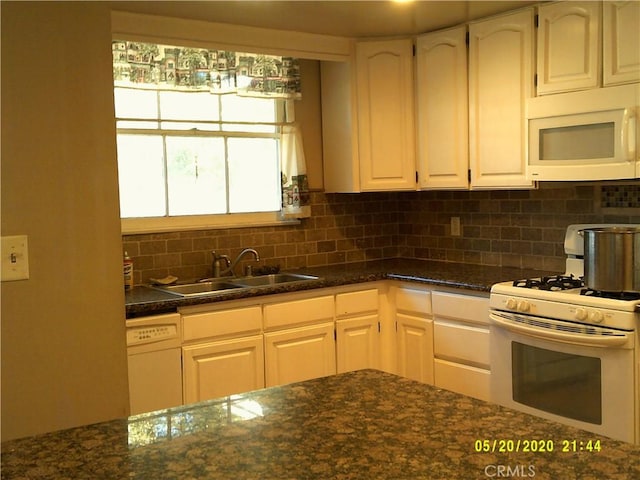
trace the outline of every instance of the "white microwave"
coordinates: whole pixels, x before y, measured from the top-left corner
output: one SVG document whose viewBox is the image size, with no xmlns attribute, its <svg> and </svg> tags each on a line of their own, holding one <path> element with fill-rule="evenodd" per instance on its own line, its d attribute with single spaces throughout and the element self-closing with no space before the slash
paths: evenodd
<svg viewBox="0 0 640 480">
<path fill-rule="evenodd" d="M 640 177 L 640 159 L 638 152 L 640 101 L 640 84 L 627 85 L 532 98 L 527 101 L 526 114 L 528 129 L 528 150 L 527 173 L 533 180 L 554 181 L 606 180 L 636 178 Z"/>
</svg>

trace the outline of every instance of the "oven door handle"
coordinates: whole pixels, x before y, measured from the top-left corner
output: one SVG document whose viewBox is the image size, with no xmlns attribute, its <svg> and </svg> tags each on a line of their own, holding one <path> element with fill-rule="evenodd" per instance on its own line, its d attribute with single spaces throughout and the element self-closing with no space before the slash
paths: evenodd
<svg viewBox="0 0 640 480">
<path fill-rule="evenodd" d="M 544 339 L 549 339 L 574 344 L 579 344 L 591 346 L 608 347 L 616 347 L 625 345 L 629 340 L 629 335 L 623 332 L 618 333 L 614 336 L 592 335 L 575 333 L 568 333 L 550 329 L 533 327 L 516 322 L 511 321 L 493 313 L 490 313 L 490 321 L 494 324 L 516 333 Z"/>
</svg>

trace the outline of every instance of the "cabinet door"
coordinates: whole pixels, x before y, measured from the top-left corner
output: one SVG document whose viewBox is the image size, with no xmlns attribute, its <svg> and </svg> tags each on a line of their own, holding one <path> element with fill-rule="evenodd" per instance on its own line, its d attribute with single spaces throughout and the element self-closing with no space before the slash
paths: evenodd
<svg viewBox="0 0 640 480">
<path fill-rule="evenodd" d="M 420 189 L 466 189 L 468 185 L 469 156 L 468 151 L 468 101 L 466 27 L 459 28 L 428 34 L 417 38 L 417 79 L 418 165 Z"/>
<path fill-rule="evenodd" d="M 538 49 L 537 61 L 538 79 L 537 91 L 539 95 L 598 87 L 600 83 L 601 59 L 600 50 L 600 2 L 588 1 L 577 2 L 569 1 L 539 6 Z"/>
<path fill-rule="evenodd" d="M 398 370 L 400 375 L 425 383 L 433 384 L 434 380 L 433 359 L 433 329 L 432 320 L 416 317 L 401 313 L 397 313 L 396 320 L 397 324 Z"/>
<path fill-rule="evenodd" d="M 470 143 L 471 188 L 531 188 L 534 183 L 526 178 L 526 138 L 525 101 L 533 95 L 533 11 L 528 9 L 469 25 L 470 34 L 469 59 Z"/>
<path fill-rule="evenodd" d="M 603 82 L 605 86 L 625 83 L 640 82 L 640 1 L 629 1 L 619 2 L 605 1 L 603 7 Z"/>
<path fill-rule="evenodd" d="M 360 316 L 346 320 L 340 320 L 336 322 L 336 332 L 337 372 L 340 373 L 356 370 L 370 368 L 378 368 L 379 350 L 378 319 L 378 314 Z"/>
<path fill-rule="evenodd" d="M 266 385 L 269 387 L 331 375 L 336 373 L 334 322 L 285 330 L 277 332 L 265 333 L 264 337 L 265 345 L 265 371 Z"/>
<path fill-rule="evenodd" d="M 262 334 L 254 336 L 191 346 L 183 347 L 184 375 L 184 391 L 185 403 L 191 403 L 253 390 L 264 387 L 264 351 Z"/>
<path fill-rule="evenodd" d="M 413 90 L 413 45 L 410 39 L 386 41 L 360 42 L 356 45 L 356 61 L 358 132 L 361 187 L 363 191 L 415 189 L 414 95 Z"/>
</svg>

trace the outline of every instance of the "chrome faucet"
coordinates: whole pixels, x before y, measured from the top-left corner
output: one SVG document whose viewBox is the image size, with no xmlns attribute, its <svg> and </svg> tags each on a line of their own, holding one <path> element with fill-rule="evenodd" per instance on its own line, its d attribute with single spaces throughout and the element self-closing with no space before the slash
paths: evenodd
<svg viewBox="0 0 640 480">
<path fill-rule="evenodd" d="M 260 261 L 260 256 L 257 251 L 252 248 L 244 248 L 233 261 L 230 260 L 228 255 L 219 255 L 214 251 L 210 252 L 213 257 L 213 264 L 212 268 L 213 272 L 213 278 L 217 278 L 231 274 L 231 276 L 235 276 L 234 270 L 239 261 L 247 254 L 251 253 L 255 259 L 256 263 Z M 252 271 L 251 265 L 247 265 L 245 272 L 246 277 L 247 276 L 251 275 Z M 223 262 L 225 263 L 225 268 L 221 267 Z M 209 279 L 204 279 L 203 281 Z"/>
<path fill-rule="evenodd" d="M 227 269 L 219 273 L 222 275 L 227 275 L 230 271 L 232 276 L 235 275 L 234 270 L 239 261 L 248 253 L 252 253 L 254 258 L 256 262 L 260 262 L 260 256 L 257 251 L 252 248 L 246 248 L 242 250 Z M 251 265 L 247 265 L 245 272 L 245 276 L 250 276 L 252 273 Z"/>
<path fill-rule="evenodd" d="M 212 264 L 212 277 L 217 278 L 221 276 L 223 271 L 222 266 L 222 262 L 226 263 L 225 271 L 230 268 L 231 263 L 230 258 L 226 255 L 218 255 L 215 251 L 211 251 L 213 257 Z"/>
</svg>

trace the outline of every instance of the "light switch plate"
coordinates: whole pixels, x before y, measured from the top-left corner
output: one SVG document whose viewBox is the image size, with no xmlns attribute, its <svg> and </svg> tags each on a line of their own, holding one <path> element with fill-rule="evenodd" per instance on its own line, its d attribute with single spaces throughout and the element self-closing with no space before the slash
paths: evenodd
<svg viewBox="0 0 640 480">
<path fill-rule="evenodd" d="M 1 237 L 0 253 L 1 255 L 1 264 L 0 281 L 12 281 L 29 279 L 28 251 L 27 238 L 26 234 L 25 235 L 11 236 Z"/>
</svg>

